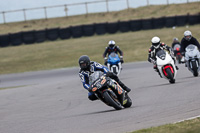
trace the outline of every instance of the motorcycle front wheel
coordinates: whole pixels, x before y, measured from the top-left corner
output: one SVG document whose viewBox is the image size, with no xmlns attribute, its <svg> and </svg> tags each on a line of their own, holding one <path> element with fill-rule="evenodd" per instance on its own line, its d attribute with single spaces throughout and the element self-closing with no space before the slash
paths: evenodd
<svg viewBox="0 0 200 133">
<path fill-rule="evenodd" d="M 170 68 L 167 68 L 166 70 L 167 76 L 169 80 L 170 83 L 175 83 L 175 80 L 171 71 Z"/>
<path fill-rule="evenodd" d="M 123 107 L 119 101 L 117 101 L 119 100 L 115 98 L 111 95 L 113 94 L 111 94 L 107 91 L 106 90 L 103 94 L 103 96 L 106 102 L 117 110 L 121 110 Z"/>
<path fill-rule="evenodd" d="M 197 61 L 191 61 L 192 68 L 193 72 L 193 76 L 197 77 L 198 75 L 198 68 L 196 62 Z"/>
<path fill-rule="evenodd" d="M 126 108 L 130 107 L 132 105 L 132 101 L 128 95 L 126 95 L 126 97 L 123 103 L 123 106 Z"/>
</svg>

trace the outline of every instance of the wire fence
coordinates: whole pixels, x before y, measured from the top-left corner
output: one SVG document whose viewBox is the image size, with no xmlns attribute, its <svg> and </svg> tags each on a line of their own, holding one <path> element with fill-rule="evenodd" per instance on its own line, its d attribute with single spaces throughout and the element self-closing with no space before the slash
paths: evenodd
<svg viewBox="0 0 200 133">
<path fill-rule="evenodd" d="M 25 9 L 6 11 L 0 12 L 0 23 L 6 23 L 13 22 L 26 21 L 38 19 L 46 19 L 58 17 L 64 17 L 77 15 L 93 13 L 102 12 L 106 12 L 117 11 L 125 9 L 134 8 L 142 6 L 157 5 L 164 4 L 183 3 L 188 3 L 198 1 L 200 1 L 200 0 L 150 0 L 142 0 L 138 1 L 132 0 L 100 0 L 98 1 L 88 2 L 72 4 L 59 5 L 43 7 Z"/>
</svg>

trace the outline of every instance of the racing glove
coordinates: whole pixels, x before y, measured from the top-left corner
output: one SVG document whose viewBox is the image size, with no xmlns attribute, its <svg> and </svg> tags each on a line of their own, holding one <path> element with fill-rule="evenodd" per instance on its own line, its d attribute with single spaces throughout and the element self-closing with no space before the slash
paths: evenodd
<svg viewBox="0 0 200 133">
<path fill-rule="evenodd" d="M 92 88 L 90 84 L 90 87 L 88 89 L 89 92 L 92 92 Z"/>
<path fill-rule="evenodd" d="M 123 56 L 120 56 L 120 62 L 123 63 L 124 63 Z"/>
<path fill-rule="evenodd" d="M 107 65 L 107 57 L 105 57 L 104 60 L 104 65 Z"/>
</svg>

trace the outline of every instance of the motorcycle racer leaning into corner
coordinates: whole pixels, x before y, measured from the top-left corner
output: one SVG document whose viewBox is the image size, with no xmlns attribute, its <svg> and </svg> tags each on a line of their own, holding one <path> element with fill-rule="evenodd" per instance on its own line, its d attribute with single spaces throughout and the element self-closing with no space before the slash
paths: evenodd
<svg viewBox="0 0 200 133">
<path fill-rule="evenodd" d="M 80 67 L 79 76 L 84 88 L 89 91 L 88 96 L 88 97 L 91 101 L 99 99 L 95 96 L 95 95 L 91 90 L 89 83 L 89 78 L 90 74 L 91 74 L 95 71 L 100 71 L 104 72 L 105 75 L 113 79 L 118 82 L 118 83 L 125 91 L 130 92 L 131 90 L 131 89 L 124 85 L 119 79 L 117 75 L 109 71 L 108 68 L 96 62 L 90 61 L 90 58 L 86 55 L 82 55 L 79 59 L 79 65 Z"/>
<path fill-rule="evenodd" d="M 123 53 L 120 49 L 119 46 L 115 46 L 115 41 L 114 40 L 110 40 L 108 43 L 108 47 L 106 47 L 104 52 L 103 55 L 104 61 L 104 65 L 107 65 L 107 59 L 106 55 L 108 54 L 108 56 L 113 52 L 117 53 L 115 54 L 119 53 L 120 55 L 120 62 L 123 63 L 124 63 L 123 58 Z"/>
<path fill-rule="evenodd" d="M 156 36 L 154 37 L 153 37 L 151 41 L 152 45 L 149 50 L 148 59 L 149 62 L 154 64 L 154 67 L 153 67 L 156 72 L 158 72 L 158 73 L 160 76 L 161 78 L 161 75 L 157 67 L 156 62 L 156 53 L 160 50 L 165 50 L 169 51 L 170 54 L 172 58 L 173 59 L 177 70 L 179 69 L 177 65 L 176 67 L 176 61 L 174 56 L 172 55 L 174 55 L 171 47 L 167 46 L 165 43 L 161 43 L 160 40 L 160 38 Z"/>
</svg>

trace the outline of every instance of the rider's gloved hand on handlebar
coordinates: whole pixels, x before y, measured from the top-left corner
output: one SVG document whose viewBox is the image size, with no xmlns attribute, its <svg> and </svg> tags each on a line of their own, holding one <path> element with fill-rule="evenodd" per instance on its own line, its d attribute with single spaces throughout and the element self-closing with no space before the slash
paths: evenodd
<svg viewBox="0 0 200 133">
<path fill-rule="evenodd" d="M 174 50 L 173 52 L 172 48 L 169 49 L 170 55 L 172 57 L 174 57 Z"/>
<path fill-rule="evenodd" d="M 106 76 L 114 79 L 117 80 L 118 78 L 116 74 L 112 72 L 108 71 L 106 74 Z"/>
<path fill-rule="evenodd" d="M 123 63 L 124 63 L 123 56 L 120 56 L 120 62 Z"/>
<path fill-rule="evenodd" d="M 184 56 L 185 56 L 185 52 L 181 52 L 181 55 Z"/>
<path fill-rule="evenodd" d="M 107 57 L 105 57 L 104 60 L 104 65 L 107 65 Z"/>
<path fill-rule="evenodd" d="M 151 62 L 155 65 L 156 65 L 156 61 L 152 59 L 151 58 Z"/>
<path fill-rule="evenodd" d="M 90 86 L 88 90 L 90 92 L 92 92 L 92 87 Z"/>
</svg>

